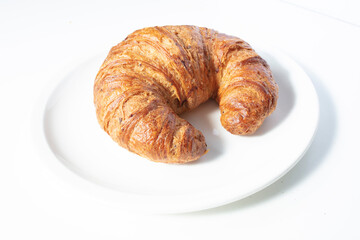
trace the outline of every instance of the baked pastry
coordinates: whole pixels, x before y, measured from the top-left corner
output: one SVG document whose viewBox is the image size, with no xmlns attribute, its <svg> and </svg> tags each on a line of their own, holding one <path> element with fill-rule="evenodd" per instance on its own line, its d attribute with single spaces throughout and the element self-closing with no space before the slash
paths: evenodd
<svg viewBox="0 0 360 240">
<path fill-rule="evenodd" d="M 97 74 L 94 86 L 94 100 L 98 121 L 102 128 L 121 146 L 139 155 L 154 161 L 170 163 L 183 163 L 195 160 L 207 152 L 207 147 L 203 134 L 188 122 L 177 115 L 195 108 L 210 98 L 214 98 L 219 104 L 221 115 L 221 122 L 224 128 L 233 134 L 245 135 L 254 133 L 262 123 L 275 109 L 278 96 L 278 87 L 274 80 L 268 64 L 244 41 L 236 37 L 226 35 L 210 29 L 193 26 L 166 26 L 162 27 L 151 27 L 138 30 L 129 35 L 126 39 L 112 48 Z"/>
</svg>

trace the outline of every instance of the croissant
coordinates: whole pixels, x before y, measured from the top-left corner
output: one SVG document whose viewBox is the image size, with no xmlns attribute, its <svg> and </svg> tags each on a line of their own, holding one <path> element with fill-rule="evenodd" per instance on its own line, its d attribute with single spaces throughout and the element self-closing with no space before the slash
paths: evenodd
<svg viewBox="0 0 360 240">
<path fill-rule="evenodd" d="M 263 122 L 275 109 L 278 96 L 278 86 L 274 80 L 268 64 L 244 41 L 236 37 L 226 35 L 207 28 L 192 26 L 164 26 L 146 28 L 135 31 L 117 45 L 111 48 L 96 77 L 94 85 L 94 101 L 99 124 L 111 137 L 117 143 L 128 150 L 153 161 L 171 163 L 183 163 L 196 160 L 207 152 L 207 146 L 203 134 L 189 123 L 177 115 L 195 108 L 210 98 L 214 99 L 218 102 L 221 113 L 221 124 L 228 131 L 233 134 L 245 135 L 254 133 Z"/>
</svg>

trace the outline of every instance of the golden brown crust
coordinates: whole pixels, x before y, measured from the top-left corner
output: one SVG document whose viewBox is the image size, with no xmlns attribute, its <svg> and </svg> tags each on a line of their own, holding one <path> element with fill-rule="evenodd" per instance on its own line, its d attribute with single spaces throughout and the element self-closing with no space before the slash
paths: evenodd
<svg viewBox="0 0 360 240">
<path fill-rule="evenodd" d="M 192 26 L 166 26 L 140 29 L 131 34 L 123 41 L 112 48 L 97 75 L 94 86 L 94 99 L 98 121 L 103 129 L 121 146 L 151 160 L 156 161 L 174 163 L 182 163 L 196 160 L 206 152 L 206 146 L 205 139 L 202 133 L 185 120 L 179 117 L 178 114 L 195 108 L 212 97 L 218 101 L 221 112 L 221 122 L 224 128 L 234 134 L 251 134 L 261 125 L 264 120 L 275 108 L 278 95 L 278 88 L 272 76 L 269 66 L 247 43 L 238 38 L 219 33 L 213 30 Z"/>
</svg>

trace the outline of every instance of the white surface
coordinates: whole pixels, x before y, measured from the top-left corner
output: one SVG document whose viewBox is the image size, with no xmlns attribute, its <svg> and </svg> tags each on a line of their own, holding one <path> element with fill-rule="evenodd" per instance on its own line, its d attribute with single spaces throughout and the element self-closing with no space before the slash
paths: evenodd
<svg viewBox="0 0 360 240">
<path fill-rule="evenodd" d="M 359 185 L 360 179 L 359 128 L 360 116 L 356 106 L 359 101 L 360 77 L 358 67 L 360 28 L 280 1 L 230 2 L 214 2 L 198 3 L 194 1 L 184 1 L 180 4 L 165 2 L 154 3 L 137 1 L 132 2 L 104 1 L 97 3 L 70 1 L 53 2 L 21 1 L 1 1 L 0 6 L 0 91 L 1 119 L 0 136 L 0 213 L 1 239 L 166 239 L 359 239 L 360 194 Z M 197 213 L 177 215 L 165 215 L 133 214 L 121 209 L 115 209 L 97 198 L 63 198 L 62 204 L 54 204 L 52 196 L 61 194 L 67 182 L 55 177 L 53 171 L 43 164 L 35 171 L 29 171 L 40 159 L 30 159 L 29 153 L 35 154 L 33 145 L 26 144 L 32 140 L 31 119 L 34 104 L 47 84 L 62 74 L 73 65 L 73 59 L 90 54 L 93 49 L 106 48 L 122 40 L 128 32 L 140 27 L 164 24 L 192 24 L 211 27 L 243 38 L 253 44 L 264 42 L 274 45 L 294 58 L 305 70 L 312 80 L 319 96 L 320 110 L 319 127 L 313 143 L 304 157 L 291 171 L 278 181 L 255 195 L 225 206 Z M 46 191 L 34 191 L 29 186 L 38 184 L 47 186 Z M 87 208 L 92 204 L 100 204 L 102 210 Z M 116 31 L 118 24 L 127 29 L 125 33 Z M 54 179 L 56 185 L 47 185 L 48 179 Z M 76 195 L 79 189 L 75 185 L 71 191 Z M 28 169 L 30 174 L 21 174 Z"/>
<path fill-rule="evenodd" d="M 286 2 L 307 10 L 324 16 L 329 18 L 333 18 L 355 26 L 360 27 L 359 0 L 340 0 L 342 1 L 334 0 L 283 0 Z"/>
<path fill-rule="evenodd" d="M 140 157 L 118 146 L 100 128 L 97 122 L 93 102 L 93 79 L 105 57 L 106 53 L 76 64 L 72 70 L 64 73 L 54 88 L 46 89 L 42 100 L 36 103 L 33 130 L 37 148 L 44 162 L 60 161 L 64 167 L 52 163 L 54 172 L 58 174 L 73 185 L 77 181 L 76 185 L 87 184 L 82 180 L 74 177 L 65 179 L 69 170 L 88 181 L 87 189 L 91 189 L 90 198 L 94 195 L 118 207 L 131 208 L 137 212 L 174 213 L 196 211 L 219 206 L 241 199 L 262 189 L 281 177 L 294 166 L 308 148 L 314 135 L 317 126 L 319 109 L 317 95 L 310 79 L 293 60 L 280 52 L 270 48 L 260 53 L 270 65 L 280 90 L 277 109 L 264 123 L 254 136 L 247 137 L 231 135 L 221 126 L 219 109 L 215 101 L 209 101 L 193 111 L 182 115 L 205 135 L 209 152 L 199 160 L 190 164 L 178 165 L 155 163 Z M 31 171 L 28 169 L 21 174 L 31 179 L 31 172 L 36 172 L 38 167 L 34 162 Z M 62 195 L 53 195 L 53 203 L 61 204 Z M 42 186 L 38 184 L 28 187 L 42 190 Z M 97 205 L 91 205 L 91 209 L 97 208 Z M 30 157 L 36 159 L 39 155 Z M 49 178 L 47 184 L 51 184 Z"/>
</svg>

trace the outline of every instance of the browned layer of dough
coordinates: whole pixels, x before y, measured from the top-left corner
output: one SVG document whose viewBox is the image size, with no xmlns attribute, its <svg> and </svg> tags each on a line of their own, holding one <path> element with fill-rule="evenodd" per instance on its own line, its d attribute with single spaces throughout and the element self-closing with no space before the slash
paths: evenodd
<svg viewBox="0 0 360 240">
<path fill-rule="evenodd" d="M 273 78 L 268 64 L 245 42 L 239 38 L 226 35 L 210 29 L 193 26 L 166 26 L 140 29 L 131 34 L 123 41 L 112 48 L 97 75 L 94 86 L 94 100 L 98 120 L 102 128 L 121 146 L 139 155 L 154 161 L 173 163 L 183 163 L 196 160 L 206 152 L 206 145 L 204 135 L 184 119 L 180 118 L 178 114 L 195 108 L 210 98 L 214 98 L 219 104 L 221 112 L 221 122 L 224 128 L 234 134 L 252 134 L 275 109 L 278 96 L 278 88 Z"/>
</svg>

